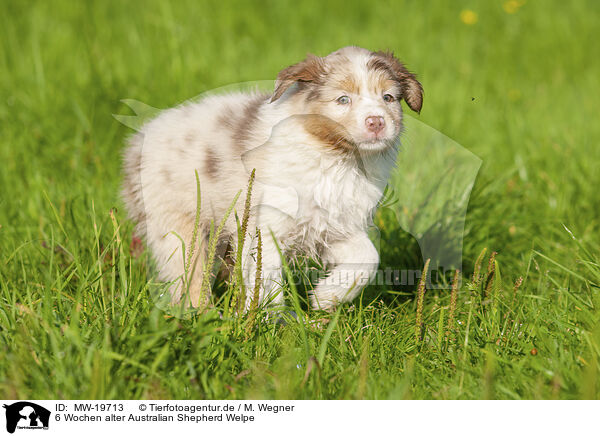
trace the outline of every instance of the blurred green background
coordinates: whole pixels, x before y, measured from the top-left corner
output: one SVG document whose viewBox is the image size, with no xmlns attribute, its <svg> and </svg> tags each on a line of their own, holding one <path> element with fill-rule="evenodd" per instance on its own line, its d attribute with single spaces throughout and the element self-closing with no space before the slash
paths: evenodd
<svg viewBox="0 0 600 436">
<path fill-rule="evenodd" d="M 130 97 L 159 108 L 172 106 L 204 91 L 231 83 L 274 78 L 280 69 L 303 58 L 309 52 L 323 55 L 347 44 L 394 51 L 419 77 L 425 88 L 425 105 L 419 119 L 458 142 L 485 161 L 475 189 L 487 203 L 467 218 L 470 226 L 479 227 L 475 242 L 498 246 L 512 257 L 521 254 L 536 237 L 555 239 L 562 221 L 583 238 L 597 230 L 600 197 L 594 193 L 600 176 L 594 167 L 599 158 L 598 89 L 598 45 L 594 43 L 600 7 L 596 2 L 576 2 L 567 6 L 559 2 L 343 2 L 151 2 L 5 2 L 0 11 L 2 48 L 0 58 L 0 145 L 2 200 L 1 219 L 5 227 L 25 226 L 40 222 L 41 188 L 47 190 L 56 201 L 71 199 L 75 192 L 92 192 L 98 205 L 114 205 L 120 177 L 119 159 L 127 129 L 115 122 L 112 113 L 129 113 L 119 100 Z M 475 217 L 494 225 L 475 224 Z"/>
<path fill-rule="evenodd" d="M 522 314 L 530 324 L 545 318 L 554 327 L 543 339 L 548 351 L 569 337 L 572 346 L 558 359 L 567 372 L 561 376 L 567 397 L 582 395 L 584 371 L 596 383 L 597 360 L 584 357 L 584 337 L 571 338 L 574 325 L 585 335 L 596 328 L 595 296 L 597 292 L 600 196 L 599 45 L 600 2 L 590 1 L 566 2 L 552 1 L 340 1 L 142 1 L 3 1 L 0 10 L 0 264 L 2 347 L 6 357 L 0 365 L 0 374 L 13 374 L 17 367 L 39 364 L 40 381 L 44 372 L 42 355 L 61 360 L 45 342 L 34 355 L 14 338 L 25 338 L 32 329 L 51 330 L 71 321 L 69 297 L 76 300 L 98 284 L 91 274 L 99 261 L 93 256 L 110 224 L 108 210 L 118 207 L 117 218 L 124 222 L 127 242 L 131 232 L 118 197 L 121 152 L 128 129 L 113 118 L 113 114 L 132 114 L 119 100 L 130 98 L 161 108 L 172 106 L 208 90 L 234 82 L 274 79 L 280 69 L 302 59 L 308 52 L 323 55 L 348 44 L 376 50 L 392 50 L 418 76 L 425 90 L 424 108 L 418 119 L 449 137 L 484 160 L 468 208 L 464 238 L 465 275 L 471 274 L 474 261 L 484 247 L 499 252 L 497 259 L 509 281 L 526 276 Z M 9 396 L 40 394 L 74 396 L 144 396 L 149 391 L 125 385 L 109 388 L 110 374 L 97 371 L 84 349 L 73 349 L 72 363 L 87 368 L 80 377 L 100 380 L 92 392 L 79 390 L 64 378 L 37 390 L 24 377 L 0 393 Z M 439 387 L 419 386 L 419 360 L 412 371 L 414 396 L 478 397 L 479 372 L 457 392 L 442 387 L 455 385 L 455 374 L 439 380 Z M 549 397 L 556 384 L 543 378 L 544 365 L 535 363 L 525 375 L 506 384 L 523 385 L 505 397 Z M 91 308 L 78 336 L 83 344 L 100 344 L 115 331 L 92 328 L 96 316 Z M 414 263 L 421 265 L 410 236 L 382 232 L 382 237 L 396 238 L 395 251 L 411 245 Z M 583 293 L 578 298 L 591 304 L 585 322 L 576 317 L 583 304 L 578 299 L 554 300 L 563 291 Z M 307 392 L 290 388 L 289 397 L 349 397 L 348 392 Z M 129 266 L 140 293 L 146 278 L 142 261 Z M 167 395 L 185 396 L 178 386 L 169 385 L 166 369 L 158 383 Z M 60 262 L 52 260 L 46 245 L 56 245 L 71 253 Z M 226 396 L 231 391 L 203 386 L 194 396 Z M 152 304 L 140 308 L 136 319 L 144 324 L 152 310 Z M 477 354 L 468 364 L 487 372 L 482 354 Z M 363 397 L 383 397 L 386 390 L 362 390 Z M 23 313 L 37 313 L 28 329 L 23 329 Z M 93 222 L 96 216 L 105 225 L 98 235 Z M 57 286 L 71 297 L 50 294 Z M 428 306 L 434 314 L 442 303 L 434 301 Z M 516 355 L 528 356 L 529 342 Z M 513 369 L 510 357 L 501 363 Z M 40 300 L 50 305 L 41 310 Z"/>
</svg>

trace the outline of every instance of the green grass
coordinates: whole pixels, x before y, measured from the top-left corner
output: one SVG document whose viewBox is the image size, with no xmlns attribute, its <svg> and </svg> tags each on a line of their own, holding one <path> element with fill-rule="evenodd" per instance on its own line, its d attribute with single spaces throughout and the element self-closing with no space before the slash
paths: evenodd
<svg viewBox="0 0 600 436">
<path fill-rule="evenodd" d="M 600 260 L 599 237 L 600 185 L 599 61 L 595 37 L 600 16 L 598 2 L 526 2 L 514 14 L 506 13 L 502 2 L 333 2 L 310 1 L 295 5 L 274 1 L 257 3 L 191 2 L 3 2 L 0 16 L 0 398 L 371 398 L 598 398 L 600 358 Z M 308 51 L 322 55 L 347 44 L 394 50 L 419 76 L 425 89 L 425 106 L 419 120 L 447 135 L 484 161 L 471 196 L 465 226 L 463 280 L 453 312 L 449 291 L 427 290 L 423 301 L 421 342 L 416 339 L 416 287 L 370 288 L 359 299 L 334 314 L 307 312 L 283 325 L 257 320 L 247 331 L 248 318 L 219 317 L 223 301 L 215 309 L 187 318 L 166 317 L 153 301 L 147 252 L 137 257 L 130 254 L 132 224 L 127 221 L 118 196 L 121 152 L 128 131 L 111 114 L 132 114 L 119 100 L 131 97 L 157 107 L 168 107 L 211 89 L 231 83 L 274 78 L 279 69 L 301 59 Z M 418 269 L 424 265 L 416 241 L 381 213 L 382 260 Z M 471 282 L 475 262 L 484 247 L 497 252 L 494 277 L 488 281 L 488 256 L 481 262 L 482 280 Z M 477 23 L 465 24 L 459 17 L 465 8 L 477 13 Z M 519 276 L 524 280 L 515 294 L 512 287 Z M 451 312 L 455 328 L 447 331 Z"/>
</svg>

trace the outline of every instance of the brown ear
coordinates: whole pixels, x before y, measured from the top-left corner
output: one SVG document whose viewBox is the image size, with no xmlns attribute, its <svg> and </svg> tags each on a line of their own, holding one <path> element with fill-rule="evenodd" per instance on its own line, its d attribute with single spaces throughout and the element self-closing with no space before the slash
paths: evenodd
<svg viewBox="0 0 600 436">
<path fill-rule="evenodd" d="M 423 90 L 422 86 L 413 73 L 409 72 L 401 62 L 394 56 L 392 52 L 384 52 L 380 51 L 375 53 L 373 58 L 368 65 L 375 69 L 384 69 L 391 73 L 394 79 L 400 83 L 402 87 L 402 97 L 413 111 L 420 113 L 423 101 Z"/>
<path fill-rule="evenodd" d="M 270 101 L 273 102 L 280 98 L 286 90 L 296 82 L 319 82 L 325 71 L 325 64 L 323 58 L 310 54 L 308 54 L 305 60 L 299 63 L 290 66 L 284 69 L 278 74 L 273 95 Z"/>
</svg>

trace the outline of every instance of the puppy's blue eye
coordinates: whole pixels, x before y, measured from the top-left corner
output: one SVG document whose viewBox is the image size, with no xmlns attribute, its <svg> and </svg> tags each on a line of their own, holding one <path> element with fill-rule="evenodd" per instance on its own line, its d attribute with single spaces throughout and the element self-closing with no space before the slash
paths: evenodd
<svg viewBox="0 0 600 436">
<path fill-rule="evenodd" d="M 390 94 L 385 94 L 383 97 L 384 101 L 388 103 L 390 103 L 394 101 L 395 100 L 393 96 Z"/>
<path fill-rule="evenodd" d="M 336 100 L 339 104 L 345 105 L 350 103 L 350 99 L 348 96 L 345 95 L 340 97 Z"/>
</svg>

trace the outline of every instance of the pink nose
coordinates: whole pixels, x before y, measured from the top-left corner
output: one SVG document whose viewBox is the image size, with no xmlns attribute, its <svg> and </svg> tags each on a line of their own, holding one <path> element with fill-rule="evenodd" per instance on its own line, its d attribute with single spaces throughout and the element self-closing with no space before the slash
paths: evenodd
<svg viewBox="0 0 600 436">
<path fill-rule="evenodd" d="M 368 130 L 376 134 L 383 130 L 385 126 L 385 121 L 383 117 L 381 116 L 370 116 L 366 118 L 365 123 Z"/>
</svg>

